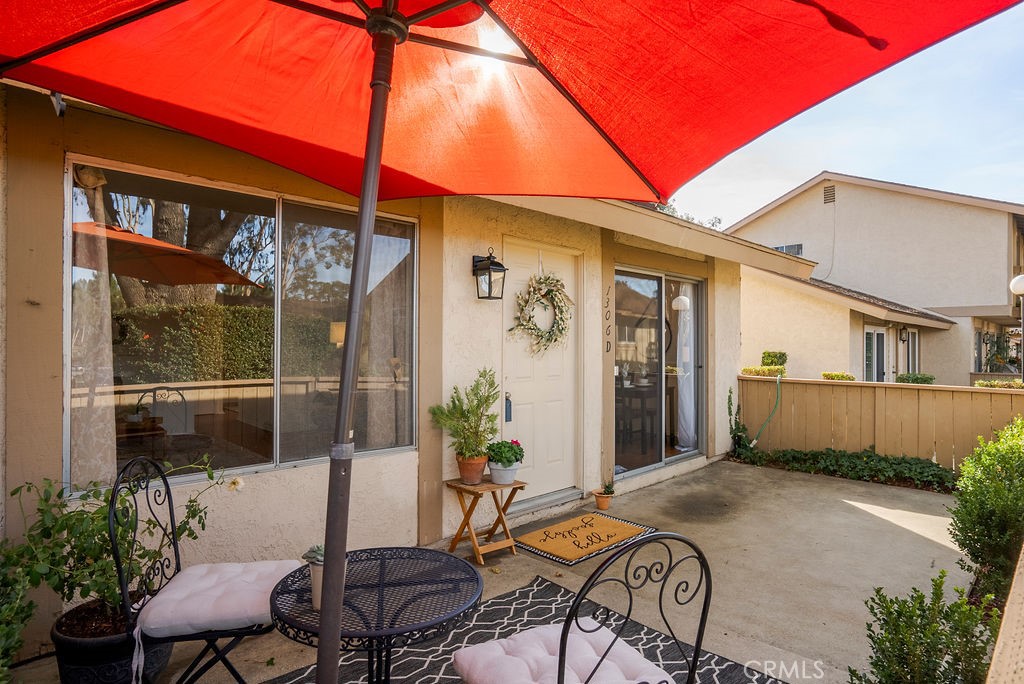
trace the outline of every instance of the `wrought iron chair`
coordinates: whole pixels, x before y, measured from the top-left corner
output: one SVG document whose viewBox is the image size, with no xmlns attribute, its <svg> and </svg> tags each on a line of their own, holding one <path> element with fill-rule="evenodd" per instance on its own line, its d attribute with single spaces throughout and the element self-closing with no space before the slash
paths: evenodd
<svg viewBox="0 0 1024 684">
<path fill-rule="evenodd" d="M 555 682 L 565 684 L 612 682 L 675 682 L 667 670 L 686 664 L 686 684 L 695 683 L 712 589 L 710 568 L 702 551 L 690 539 L 674 533 L 662 532 L 649 534 L 617 550 L 591 574 L 573 600 L 564 623 L 533 628 L 509 637 L 463 648 L 454 654 L 455 669 L 466 684 L 518 684 L 528 682 Z M 662 630 L 674 644 L 660 651 L 666 660 L 678 652 L 680 661 L 653 663 L 624 641 L 624 632 L 637 624 L 630 622 L 642 596 L 655 594 L 661 624 L 649 626 Z M 695 636 L 692 647 L 679 640 L 684 629 L 695 627 Z M 623 607 L 617 615 L 604 605 L 608 603 Z M 699 614 L 688 613 L 687 606 L 699 607 Z"/>
<path fill-rule="evenodd" d="M 219 661 L 240 684 L 245 681 L 226 656 L 246 637 L 263 634 L 272 630 L 269 599 L 273 587 L 284 575 L 302 565 L 298 560 L 205 564 L 182 569 L 177 526 L 172 495 L 166 475 L 157 463 L 146 457 L 138 457 L 128 462 L 119 473 L 112 489 L 108 519 L 113 558 L 116 566 L 128 632 L 137 642 L 133 671 L 142 672 L 142 636 L 149 643 L 171 643 L 185 641 L 204 641 L 206 645 L 179 678 L 179 683 L 196 681 Z M 136 552 L 142 547 L 160 550 L 159 558 L 149 563 L 140 563 Z M 229 640 L 223 645 L 217 645 L 223 639 Z"/>
<path fill-rule="evenodd" d="M 179 389 L 167 386 L 155 386 L 142 393 L 137 402 L 137 408 L 149 403 L 151 415 L 161 418 L 167 434 L 168 445 L 172 454 L 186 455 L 186 461 L 190 462 L 210 448 L 213 443 L 213 437 L 195 432 L 195 418 L 194 409 L 187 401 L 183 392 Z"/>
</svg>

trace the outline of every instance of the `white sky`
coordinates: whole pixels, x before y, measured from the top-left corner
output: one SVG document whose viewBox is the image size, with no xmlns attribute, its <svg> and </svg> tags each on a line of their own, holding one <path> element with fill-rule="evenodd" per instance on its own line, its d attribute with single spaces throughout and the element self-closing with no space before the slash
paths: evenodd
<svg viewBox="0 0 1024 684">
<path fill-rule="evenodd" d="M 727 227 L 824 170 L 1007 201 L 1024 203 L 1024 5 L 1010 10 L 926 50 L 807 111 L 732 154 L 684 186 L 673 198 L 676 208 L 704 221 L 718 215 Z"/>
</svg>

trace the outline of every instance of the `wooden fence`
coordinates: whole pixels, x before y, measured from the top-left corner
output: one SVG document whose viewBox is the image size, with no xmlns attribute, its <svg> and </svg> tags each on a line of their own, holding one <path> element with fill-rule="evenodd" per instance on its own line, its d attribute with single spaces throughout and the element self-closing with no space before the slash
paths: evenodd
<svg viewBox="0 0 1024 684">
<path fill-rule="evenodd" d="M 832 449 L 858 451 L 873 445 L 878 454 L 903 455 L 933 460 L 947 467 L 955 467 L 977 447 L 979 435 L 987 440 L 1024 410 L 1024 391 L 967 387 L 785 379 L 781 381 L 778 409 L 761 433 L 756 447 L 763 450 L 795 449 L 800 450 Z M 742 420 L 752 440 L 768 418 L 776 401 L 776 379 L 740 375 L 738 397 Z"/>
</svg>

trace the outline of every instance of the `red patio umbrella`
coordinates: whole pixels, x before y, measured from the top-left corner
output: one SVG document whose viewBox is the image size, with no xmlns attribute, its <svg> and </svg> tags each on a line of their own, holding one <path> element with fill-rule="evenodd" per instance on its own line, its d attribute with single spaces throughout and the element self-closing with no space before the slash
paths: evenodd
<svg viewBox="0 0 1024 684">
<path fill-rule="evenodd" d="M 151 282 L 169 285 L 211 283 L 259 286 L 234 270 L 222 261 L 189 249 L 109 225 L 91 222 L 78 222 L 73 224 L 73 265 L 132 277 Z"/>
<path fill-rule="evenodd" d="M 351 401 L 375 207 L 379 198 L 456 194 L 564 195 L 665 201 L 684 182 L 746 142 L 810 106 L 945 37 L 1017 3 L 1012 0 L 720 0 L 597 2 L 590 0 L 148 0 L 6 0 L 0 6 L 0 75 L 107 106 L 251 153 L 361 197 L 328 507 L 326 574 L 318 667 L 320 681 L 336 681 L 351 442 Z"/>
</svg>

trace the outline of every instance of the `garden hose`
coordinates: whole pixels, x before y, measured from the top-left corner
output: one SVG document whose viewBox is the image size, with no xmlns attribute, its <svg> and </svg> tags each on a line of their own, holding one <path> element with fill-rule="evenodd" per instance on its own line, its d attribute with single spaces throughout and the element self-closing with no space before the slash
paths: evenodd
<svg viewBox="0 0 1024 684">
<path fill-rule="evenodd" d="M 770 413 L 756 434 L 753 440 L 751 441 L 750 446 L 752 449 L 756 445 L 761 434 L 772 418 L 777 410 L 780 402 L 781 384 L 782 375 L 780 373 L 776 378 L 776 394 L 775 403 Z"/>
</svg>

